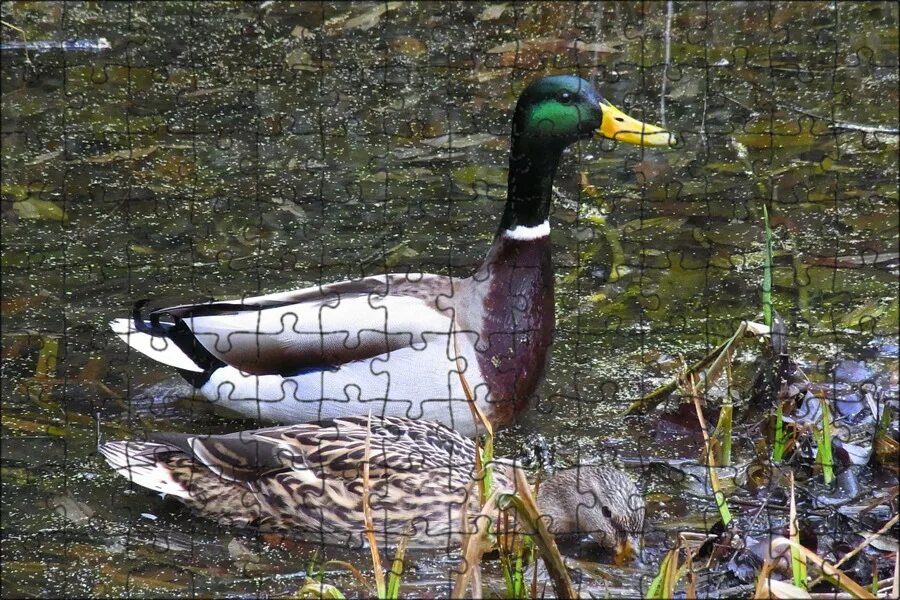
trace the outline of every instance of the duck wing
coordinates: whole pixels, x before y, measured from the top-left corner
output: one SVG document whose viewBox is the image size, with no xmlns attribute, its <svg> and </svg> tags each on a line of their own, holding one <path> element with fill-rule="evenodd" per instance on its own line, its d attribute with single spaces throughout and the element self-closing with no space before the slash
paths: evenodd
<svg viewBox="0 0 900 600">
<path fill-rule="evenodd" d="M 403 481 L 406 488 L 415 489 L 434 484 L 437 479 L 452 489 L 461 490 L 473 480 L 475 447 L 471 441 L 437 423 L 390 417 L 349 417 L 318 424 L 303 424 L 220 435 L 203 435 L 169 432 L 152 433 L 149 442 L 138 446 L 153 448 L 151 462 L 158 460 L 160 453 L 181 452 L 194 462 L 194 468 L 203 467 L 224 482 L 236 484 L 253 491 L 265 493 L 283 485 L 306 488 L 320 494 L 323 489 L 344 500 L 362 494 L 363 468 L 368 447 L 370 482 Z M 133 470 L 138 461 L 133 452 L 128 464 Z"/>
<path fill-rule="evenodd" d="M 404 348 L 422 348 L 427 343 L 423 335 L 428 332 L 450 332 L 452 324 L 452 311 L 438 309 L 438 298 L 453 295 L 453 286 L 448 278 L 425 274 L 415 279 L 400 274 L 369 278 L 238 300 L 169 307 L 150 312 L 150 322 L 134 323 L 118 320 L 113 323 L 115 332 L 134 348 L 164 363 L 185 370 L 202 372 L 212 366 L 228 365 L 248 374 L 263 375 L 273 374 L 288 375 L 309 369 L 331 368 Z M 175 343 L 168 345 L 161 337 Z"/>
<path fill-rule="evenodd" d="M 457 469 L 460 482 L 470 481 L 474 467 L 475 446 L 471 440 L 438 423 L 397 417 L 350 416 L 337 418 L 318 424 L 306 424 L 260 430 L 252 434 L 255 438 L 274 442 L 283 450 L 283 457 L 291 456 L 295 462 L 301 456 L 305 467 L 320 471 L 326 477 L 360 478 L 368 443 L 370 478 L 386 478 L 398 473 L 426 473 L 434 470 Z"/>
<path fill-rule="evenodd" d="M 437 423 L 402 418 L 354 416 L 328 420 L 322 423 L 310 423 L 215 435 L 201 435 L 172 432 L 160 432 L 149 435 L 149 442 L 183 452 L 222 478 L 230 481 L 252 485 L 255 481 L 282 471 L 313 471 L 321 478 L 361 478 L 368 440 L 369 448 L 370 478 L 388 477 L 395 473 L 425 473 L 431 470 L 451 467 L 458 470 L 461 482 L 471 479 L 474 466 L 475 447 L 472 441 Z"/>
</svg>

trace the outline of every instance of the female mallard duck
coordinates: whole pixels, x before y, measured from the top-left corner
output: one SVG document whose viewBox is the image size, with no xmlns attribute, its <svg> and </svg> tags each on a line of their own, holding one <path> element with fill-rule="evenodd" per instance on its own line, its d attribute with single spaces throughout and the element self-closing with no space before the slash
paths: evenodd
<svg viewBox="0 0 900 600">
<path fill-rule="evenodd" d="M 529 403 L 542 377 L 554 330 L 554 284 L 548 224 L 553 180 L 563 150 L 578 140 L 590 138 L 594 133 L 631 144 L 668 145 L 672 136 L 663 130 L 632 119 L 605 101 L 589 82 L 574 76 L 548 76 L 531 83 L 519 97 L 513 118 L 507 200 L 494 241 L 481 267 L 468 279 L 412 274 L 392 274 L 237 300 L 163 308 L 149 312 L 149 321 L 142 319 L 138 305 L 133 319 L 114 319 L 112 329 L 133 348 L 162 363 L 177 368 L 209 401 L 245 417 L 285 423 L 307 422 L 349 415 L 370 414 L 419 418 L 440 422 L 469 437 L 479 432 L 464 393 L 463 376 L 483 413 L 496 428 L 508 425 Z"/>
<path fill-rule="evenodd" d="M 446 547 L 458 542 L 461 529 L 460 512 L 464 505 L 471 520 L 480 512 L 477 486 L 472 485 L 477 472 L 474 460 L 476 449 L 472 441 L 437 423 L 400 418 L 347 417 L 320 424 L 302 424 L 223 435 L 202 436 L 174 433 L 152 434 L 148 441 L 113 441 L 98 448 L 112 467 L 135 484 L 175 497 L 195 511 L 224 525 L 294 533 L 323 542 L 361 544 L 364 536 L 363 481 L 367 436 L 369 445 L 369 500 L 378 543 L 394 543 L 407 531 L 412 547 Z M 537 502 L 551 532 L 589 534 L 601 545 L 627 557 L 637 547 L 635 540 L 643 528 L 644 502 L 634 483 L 620 471 L 596 464 L 560 472 L 540 485 Z M 498 462 L 493 476 L 498 489 L 514 489 L 511 466 Z"/>
</svg>

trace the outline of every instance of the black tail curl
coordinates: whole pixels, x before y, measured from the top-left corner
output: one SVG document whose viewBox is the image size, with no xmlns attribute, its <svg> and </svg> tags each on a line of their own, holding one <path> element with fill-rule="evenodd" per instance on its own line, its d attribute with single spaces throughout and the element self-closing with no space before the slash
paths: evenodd
<svg viewBox="0 0 900 600">
<path fill-rule="evenodd" d="M 135 329 L 140 332 L 157 337 L 168 337 L 175 325 L 166 323 L 167 324 L 160 323 L 160 313 L 156 311 L 151 311 L 149 315 L 150 320 L 149 325 L 142 315 L 142 310 L 145 305 L 149 303 L 149 299 L 143 299 L 136 302 L 133 307 L 132 318 Z"/>
<path fill-rule="evenodd" d="M 132 314 L 132 320 L 137 331 L 156 337 L 162 337 L 171 341 L 196 363 L 204 371 L 201 373 L 179 370 L 180 374 L 187 380 L 196 387 L 202 386 L 208 379 L 212 372 L 226 364 L 207 350 L 197 339 L 191 330 L 180 317 L 170 315 L 165 309 L 151 311 L 148 316 L 149 322 L 142 313 L 142 309 L 148 304 L 149 300 L 144 299 L 135 302 Z M 175 323 L 160 323 L 160 315 L 168 315 L 172 317 Z"/>
</svg>

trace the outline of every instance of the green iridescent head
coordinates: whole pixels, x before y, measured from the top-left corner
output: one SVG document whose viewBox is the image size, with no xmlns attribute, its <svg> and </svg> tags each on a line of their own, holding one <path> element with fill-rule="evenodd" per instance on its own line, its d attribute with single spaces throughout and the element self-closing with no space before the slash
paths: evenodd
<svg viewBox="0 0 900 600">
<path fill-rule="evenodd" d="M 577 141 L 598 135 L 623 142 L 642 145 L 663 146 L 672 144 L 675 138 L 661 128 L 641 123 L 620 111 L 605 100 L 591 83 L 575 75 L 546 76 L 533 82 L 523 91 L 516 106 L 513 122 L 507 200 L 499 231 L 511 231 L 518 227 L 532 228 L 540 226 L 547 220 L 550 210 L 553 179 L 565 147 Z"/>
<path fill-rule="evenodd" d="M 530 84 L 522 93 L 517 103 L 513 124 L 513 134 L 522 141 L 536 143 L 558 143 L 568 145 L 580 139 L 589 138 L 599 128 L 602 117 L 600 106 L 601 96 L 590 83 L 576 76 L 562 75 L 541 78 Z"/>
<path fill-rule="evenodd" d="M 642 145 L 670 145 L 671 135 L 658 127 L 642 123 L 621 112 L 604 99 L 592 84 L 580 77 L 568 75 L 542 77 L 530 84 L 522 93 L 517 104 L 513 122 L 513 137 L 529 146 L 538 145 L 566 146 L 580 139 L 587 139 L 596 134 L 623 142 Z"/>
</svg>

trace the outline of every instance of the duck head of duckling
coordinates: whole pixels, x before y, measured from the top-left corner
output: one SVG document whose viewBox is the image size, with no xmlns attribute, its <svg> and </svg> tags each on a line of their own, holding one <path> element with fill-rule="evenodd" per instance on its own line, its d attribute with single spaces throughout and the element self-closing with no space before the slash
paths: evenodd
<svg viewBox="0 0 900 600">
<path fill-rule="evenodd" d="M 643 497 L 632 480 L 621 471 L 600 465 L 584 465 L 579 467 L 558 472 L 540 484 L 537 501 L 539 507 L 547 520 L 550 531 L 559 535 L 575 534 L 588 535 L 603 548 L 613 551 L 616 564 L 625 564 L 639 556 L 640 538 L 644 523 L 645 505 Z"/>
</svg>

